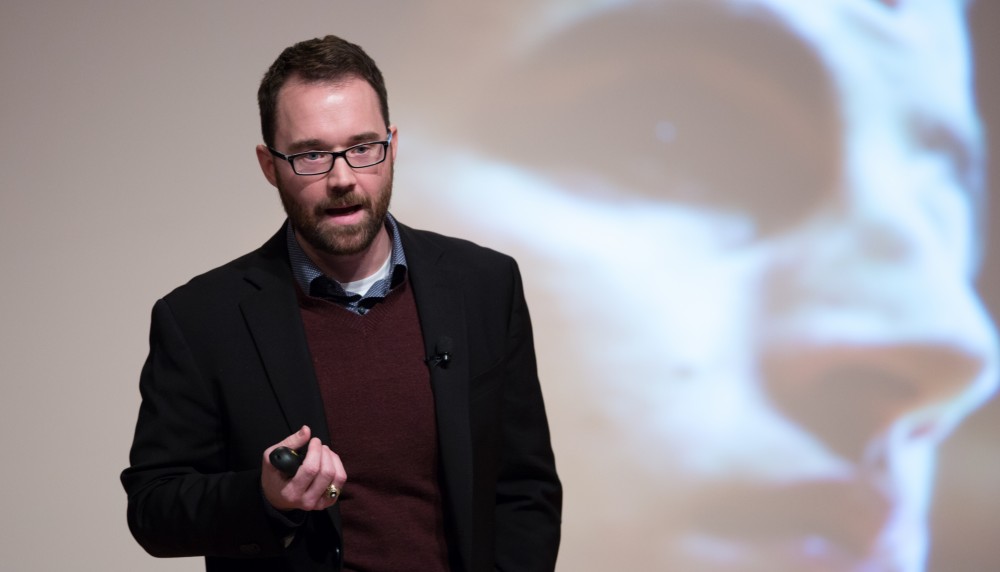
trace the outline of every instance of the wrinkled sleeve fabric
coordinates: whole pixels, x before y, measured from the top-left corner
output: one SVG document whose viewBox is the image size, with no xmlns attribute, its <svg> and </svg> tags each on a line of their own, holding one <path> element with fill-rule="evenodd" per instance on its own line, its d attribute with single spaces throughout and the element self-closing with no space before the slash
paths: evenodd
<svg viewBox="0 0 1000 572">
<path fill-rule="evenodd" d="M 495 523 L 496 527 L 496 569 L 505 572 L 550 572 L 554 569 L 560 540 L 562 496 L 562 489 L 556 470 L 543 398 L 538 376 L 531 323 L 519 271 L 515 262 L 511 261 L 511 297 L 508 303 L 510 309 L 505 352 L 503 400 L 501 407 L 501 445 L 496 497 Z"/>
<path fill-rule="evenodd" d="M 149 341 L 150 350 L 140 376 L 141 403 L 128 467 L 120 477 L 128 496 L 128 524 L 133 535 L 142 547 L 152 555 L 162 557 L 187 556 L 213 556 L 236 557 L 275 555 L 283 549 L 281 535 L 268 515 L 260 492 L 260 468 L 232 471 L 228 463 L 222 409 L 211 375 L 200 369 L 184 332 L 178 323 L 167 301 L 160 299 L 153 308 Z"/>
</svg>

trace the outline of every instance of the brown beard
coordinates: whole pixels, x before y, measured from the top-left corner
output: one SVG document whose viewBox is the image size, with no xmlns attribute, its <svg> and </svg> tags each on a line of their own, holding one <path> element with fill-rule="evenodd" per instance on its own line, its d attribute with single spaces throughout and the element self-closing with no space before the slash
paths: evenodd
<svg viewBox="0 0 1000 572">
<path fill-rule="evenodd" d="M 370 197 L 352 192 L 336 198 L 330 198 L 310 210 L 297 203 L 279 185 L 278 190 L 285 211 L 297 233 L 313 248 L 320 252 L 332 255 L 353 255 L 364 251 L 370 246 L 384 225 L 391 198 L 393 178 L 393 171 L 391 165 L 389 176 L 374 198 L 374 202 Z M 369 215 L 359 223 L 350 226 L 322 227 L 317 222 L 324 217 L 327 209 L 341 207 L 345 205 L 356 205 Z"/>
</svg>

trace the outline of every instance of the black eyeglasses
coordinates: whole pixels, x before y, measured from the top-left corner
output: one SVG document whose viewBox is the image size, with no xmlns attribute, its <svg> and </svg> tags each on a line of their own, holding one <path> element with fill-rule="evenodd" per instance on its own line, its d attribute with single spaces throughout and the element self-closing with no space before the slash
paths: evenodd
<svg viewBox="0 0 1000 572">
<path fill-rule="evenodd" d="M 356 169 L 373 166 L 384 161 L 387 155 L 387 149 L 392 138 L 391 131 L 385 141 L 380 141 L 358 144 L 338 152 L 324 151 L 309 151 L 286 155 L 268 146 L 269 152 L 276 157 L 288 161 L 296 175 L 318 175 L 325 174 L 331 171 L 337 158 L 342 157 L 349 166 Z"/>
</svg>

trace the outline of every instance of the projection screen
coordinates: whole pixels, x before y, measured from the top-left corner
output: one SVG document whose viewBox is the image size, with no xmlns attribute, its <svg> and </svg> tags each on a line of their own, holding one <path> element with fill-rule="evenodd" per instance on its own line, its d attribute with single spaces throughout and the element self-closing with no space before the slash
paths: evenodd
<svg viewBox="0 0 1000 572">
<path fill-rule="evenodd" d="M 953 0 L 521 0 L 504 3 L 341 1 L 124 3 L 106 0 L 89 3 L 15 1 L 0 8 L 3 225 L 3 444 L 30 468 L 9 476 L 0 560 L 17 570 L 67 569 L 88 561 L 98 569 L 200 570 L 199 559 L 155 560 L 130 539 L 117 472 L 126 466 L 152 303 L 187 279 L 257 247 L 283 223 L 281 204 L 257 168 L 253 147 L 261 141 L 254 96 L 260 77 L 282 47 L 332 32 L 362 45 L 382 65 L 399 142 L 392 213 L 405 224 L 466 238 L 516 256 L 524 277 L 558 467 L 566 490 L 560 571 L 983 572 L 1000 569 L 1000 478 L 997 313 L 1000 309 L 996 221 L 998 94 L 997 3 Z"/>
</svg>

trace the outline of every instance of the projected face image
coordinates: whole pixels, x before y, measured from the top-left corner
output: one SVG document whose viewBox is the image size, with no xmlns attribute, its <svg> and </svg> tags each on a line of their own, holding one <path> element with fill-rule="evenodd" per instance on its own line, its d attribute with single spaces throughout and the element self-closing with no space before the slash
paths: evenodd
<svg viewBox="0 0 1000 572">
<path fill-rule="evenodd" d="M 977 268 L 982 150 L 973 100 L 962 6 L 960 2 L 762 1 L 629 3 L 566 17 L 520 50 L 497 83 L 482 88 L 475 127 L 485 143 L 454 149 L 447 181 L 434 179 L 444 209 L 519 258 L 534 286 L 529 292 L 560 468 L 568 487 L 562 565 L 572 570 L 922 571 L 930 542 L 926 532 L 936 447 L 965 416 L 993 394 L 996 386 L 996 334 L 971 286 Z M 457 126 L 448 137 L 473 142 L 476 134 Z"/>
</svg>

